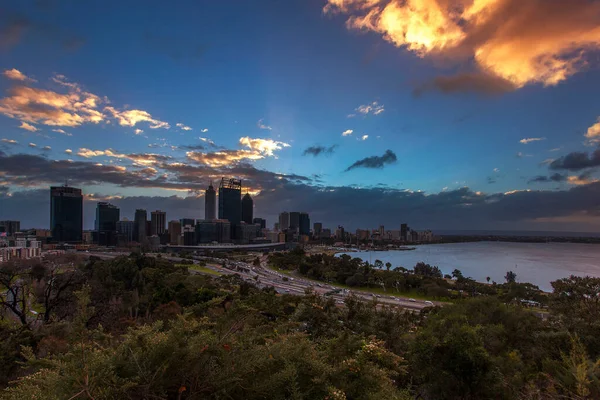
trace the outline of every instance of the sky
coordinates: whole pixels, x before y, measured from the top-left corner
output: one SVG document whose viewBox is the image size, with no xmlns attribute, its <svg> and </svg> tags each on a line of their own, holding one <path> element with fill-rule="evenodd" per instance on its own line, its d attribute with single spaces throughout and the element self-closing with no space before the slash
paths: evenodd
<svg viewBox="0 0 600 400">
<path fill-rule="evenodd" d="M 204 188 L 224 177 L 237 177 L 255 200 L 255 216 L 265 218 L 271 227 L 281 211 L 305 211 L 328 227 L 398 229 L 402 221 L 417 229 L 600 231 L 600 1 L 583 0 L 323 0 L 191 1 L 129 1 L 21 0 L 0 5 L 0 219 L 20 219 L 23 227 L 49 227 L 49 186 L 67 184 L 84 189 L 84 229 L 93 228 L 96 202 L 106 200 L 120 207 L 122 217 L 132 218 L 136 208 L 167 211 L 167 219 L 204 218 Z"/>
</svg>

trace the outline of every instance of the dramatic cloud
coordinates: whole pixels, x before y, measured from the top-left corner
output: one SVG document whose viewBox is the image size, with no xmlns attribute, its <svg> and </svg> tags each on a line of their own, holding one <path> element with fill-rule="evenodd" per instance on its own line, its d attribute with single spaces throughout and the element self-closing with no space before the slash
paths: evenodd
<svg viewBox="0 0 600 400">
<path fill-rule="evenodd" d="M 176 126 L 183 130 L 188 131 L 192 130 L 192 128 L 183 124 L 184 123 L 177 123 Z"/>
<path fill-rule="evenodd" d="M 342 136 L 348 136 L 352 135 L 353 131 L 354 130 L 348 129 L 342 132 Z"/>
<path fill-rule="evenodd" d="M 120 153 L 112 149 L 100 150 L 92 150 L 85 148 L 80 148 L 76 155 L 84 158 L 88 158 L 104 156 L 107 157 L 132 161 L 136 165 L 142 165 L 146 166 L 169 161 L 173 158 L 172 157 L 153 153 L 130 153 L 128 154 Z"/>
<path fill-rule="evenodd" d="M 268 130 L 272 130 L 272 127 L 265 124 L 263 119 L 260 119 L 257 123 L 257 127 L 260 129 Z"/>
<path fill-rule="evenodd" d="M 333 145 L 328 147 L 322 146 L 311 146 L 304 150 L 303 154 L 304 156 L 309 155 L 318 156 L 322 154 L 331 154 L 335 151 L 336 145 Z"/>
<path fill-rule="evenodd" d="M 197 150 L 204 150 L 206 147 L 202 145 L 182 145 L 178 146 L 179 149 L 196 151 Z"/>
<path fill-rule="evenodd" d="M 371 104 L 361 105 L 355 109 L 355 111 L 364 115 L 372 114 L 374 115 L 378 115 L 384 112 L 385 111 L 384 106 L 385 105 L 379 105 L 377 101 L 373 101 Z"/>
<path fill-rule="evenodd" d="M 247 137 L 242 137 L 239 141 L 240 144 L 249 148 L 254 151 L 270 156 L 273 156 L 274 151 L 283 149 L 285 147 L 290 147 L 290 145 L 286 143 L 278 141 L 274 141 L 270 139 L 251 138 Z"/>
<path fill-rule="evenodd" d="M 598 149 L 589 154 L 585 152 L 573 152 L 568 154 L 553 161 L 549 164 L 549 168 L 553 170 L 564 170 L 577 171 L 589 168 L 600 166 L 600 149 Z"/>
<path fill-rule="evenodd" d="M 537 176 L 529 180 L 528 183 L 538 183 L 557 182 L 563 182 L 567 180 L 567 175 L 564 175 L 559 173 L 555 173 L 549 176 Z"/>
<path fill-rule="evenodd" d="M 585 136 L 590 144 L 592 144 L 600 142 L 600 117 L 599 117 L 597 122 L 593 125 L 588 128 L 586 132 Z"/>
<path fill-rule="evenodd" d="M 385 165 L 394 163 L 397 161 L 397 157 L 395 153 L 390 150 L 386 150 L 386 152 L 381 156 L 373 156 L 362 159 L 357 161 L 346 169 L 345 171 L 349 171 L 353 169 L 359 168 L 382 169 Z"/>
<path fill-rule="evenodd" d="M 250 150 L 243 149 L 239 150 L 235 150 L 225 149 L 213 152 L 207 153 L 192 151 L 186 153 L 188 159 L 198 163 L 213 167 L 219 167 L 228 166 L 242 162 L 259 160 L 268 156 L 275 157 L 274 152 L 290 146 L 289 144 L 269 139 L 242 137 L 239 141 L 239 145 L 250 148 Z M 199 138 L 204 141 L 213 145 L 215 144 L 207 138 Z"/>
<path fill-rule="evenodd" d="M 24 74 L 18 70 L 13 68 L 13 69 L 3 71 L 3 75 L 7 78 L 13 80 L 15 80 L 25 82 L 37 82 L 37 81 L 33 79 L 28 77 Z"/>
<path fill-rule="evenodd" d="M 18 144 L 18 142 L 17 141 L 13 139 L 8 139 L 4 138 L 0 140 L 1 142 L 16 145 L 14 144 Z"/>
<path fill-rule="evenodd" d="M 62 129 L 52 129 L 53 132 L 56 132 L 66 136 L 70 136 L 69 137 L 73 136 L 72 134 L 67 132 Z"/>
<path fill-rule="evenodd" d="M 100 107 L 110 102 L 107 98 L 103 98 L 82 89 L 79 84 L 68 81 L 64 75 L 56 75 L 51 78 L 54 83 L 59 85 L 66 93 L 24 86 L 16 86 L 8 89 L 8 96 L 0 99 L 0 114 L 28 123 L 35 123 L 52 126 L 59 126 L 76 127 L 88 123 L 97 124 L 101 122 L 106 122 L 111 118 L 116 119 L 121 126 L 134 126 L 140 122 L 148 122 L 151 129 L 170 127 L 168 123 L 154 118 L 147 111 L 139 110 L 132 110 L 120 111 L 111 106 Z"/>
<path fill-rule="evenodd" d="M 537 141 L 542 141 L 546 139 L 545 137 L 541 137 L 537 138 L 525 138 L 520 140 L 519 142 L 522 144 L 526 144 Z"/>
<path fill-rule="evenodd" d="M 600 48 L 600 30 L 598 26 L 600 11 L 600 3 L 586 0 L 555 1 L 541 0 L 350 0 L 329 0 L 323 12 L 349 14 L 346 22 L 347 28 L 377 32 L 387 41 L 398 47 L 405 48 L 422 58 L 440 56 L 459 62 L 472 59 L 481 72 L 509 82 L 515 89 L 537 82 L 550 87 L 563 81 L 586 65 L 585 54 Z M 467 86 L 474 86 L 473 79 L 464 81 Z"/>
<path fill-rule="evenodd" d="M 35 132 L 38 131 L 38 130 L 39 129 L 34 126 L 23 121 L 19 127 L 20 128 L 31 132 Z"/>
</svg>

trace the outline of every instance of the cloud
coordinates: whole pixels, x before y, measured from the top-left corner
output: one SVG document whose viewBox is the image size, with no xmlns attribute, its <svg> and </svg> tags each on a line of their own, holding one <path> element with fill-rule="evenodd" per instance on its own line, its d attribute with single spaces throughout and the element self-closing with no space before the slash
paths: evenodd
<svg viewBox="0 0 600 400">
<path fill-rule="evenodd" d="M 520 140 L 519 143 L 524 144 L 526 144 L 537 141 L 542 141 L 546 139 L 545 137 L 541 137 L 537 138 L 525 138 Z"/>
<path fill-rule="evenodd" d="M 180 149 L 189 150 L 195 151 L 198 150 L 204 150 L 206 147 L 203 145 L 181 145 L 177 147 Z"/>
<path fill-rule="evenodd" d="M 538 183 L 557 182 L 563 182 L 567 180 L 567 175 L 565 175 L 558 173 L 554 173 L 553 175 L 547 176 L 540 175 L 533 178 L 528 181 L 528 183 Z"/>
<path fill-rule="evenodd" d="M 380 169 L 384 167 L 385 165 L 394 163 L 397 161 L 397 157 L 395 153 L 390 150 L 386 150 L 386 152 L 381 156 L 371 156 L 357 161 L 347 168 L 345 171 L 349 171 L 353 169 L 359 168 Z"/>
<path fill-rule="evenodd" d="M 51 146 L 45 146 L 41 149 L 44 151 L 51 151 Z"/>
<path fill-rule="evenodd" d="M 554 148 L 549 150 L 550 152 L 554 152 L 562 150 L 562 147 L 557 147 L 559 148 Z"/>
<path fill-rule="evenodd" d="M 118 123 L 122 126 L 126 126 L 133 127 L 137 124 L 141 122 L 148 122 L 151 129 L 160 129 L 158 128 L 168 129 L 170 128 L 170 124 L 166 122 L 153 118 L 151 114 L 146 111 L 134 109 L 133 110 L 121 111 L 116 110 L 114 107 L 109 106 L 104 108 L 104 110 L 109 112 L 113 117 L 117 119 Z"/>
<path fill-rule="evenodd" d="M 369 137 L 370 136 L 366 134 L 364 135 L 359 139 L 362 141 L 366 141 Z"/>
<path fill-rule="evenodd" d="M 370 104 L 361 105 L 355 109 L 355 111 L 364 115 L 372 114 L 374 115 L 378 115 L 384 112 L 385 111 L 384 106 L 385 105 L 381 105 L 376 101 L 374 101 Z"/>
<path fill-rule="evenodd" d="M 497 173 L 501 170 L 499 168 L 495 168 L 494 167 L 493 172 Z"/>
<path fill-rule="evenodd" d="M 141 135 L 144 131 L 144 130 L 138 128 L 134 130 L 134 134 L 137 135 Z"/>
<path fill-rule="evenodd" d="M 261 119 L 257 122 L 257 126 L 259 129 L 268 130 L 272 130 L 272 127 L 265 124 L 263 119 Z"/>
<path fill-rule="evenodd" d="M 38 130 L 39 129 L 34 126 L 23 121 L 19 127 L 20 128 L 31 132 L 35 132 L 38 131 Z"/>
<path fill-rule="evenodd" d="M 600 142 L 600 117 L 599 117 L 597 122 L 588 128 L 585 134 L 586 139 L 588 140 L 588 143 L 592 144 Z"/>
<path fill-rule="evenodd" d="M 4 143 L 16 145 L 19 142 L 13 139 L 8 139 L 4 138 L 0 140 L 0 141 Z"/>
<path fill-rule="evenodd" d="M 183 130 L 188 131 L 192 130 L 192 128 L 183 124 L 184 123 L 177 123 L 176 126 Z"/>
<path fill-rule="evenodd" d="M 188 159 L 198 163 L 213 167 L 220 167 L 233 165 L 241 162 L 254 161 L 268 157 L 266 156 L 275 157 L 274 152 L 290 146 L 289 144 L 269 139 L 252 138 L 248 137 L 242 137 L 239 141 L 239 145 L 249 148 L 250 150 L 243 149 L 239 150 L 222 149 L 222 150 L 207 153 L 192 151 L 186 153 Z M 208 139 L 204 138 L 199 138 L 208 143 L 213 142 Z"/>
<path fill-rule="evenodd" d="M 268 156 L 273 156 L 274 151 L 283 149 L 285 147 L 290 147 L 290 145 L 286 143 L 269 139 L 252 138 L 248 137 L 242 137 L 239 141 L 240 144 L 249 148 L 252 150 Z"/>
<path fill-rule="evenodd" d="M 532 157 L 533 155 L 520 152 L 517 152 L 517 154 L 515 156 L 518 158 L 528 157 Z"/>
<path fill-rule="evenodd" d="M 311 146 L 305 149 L 303 153 L 303 156 L 309 155 L 318 156 L 322 154 L 333 154 L 337 145 L 333 145 L 328 147 L 322 146 Z"/>
<path fill-rule="evenodd" d="M 569 176 L 567 179 L 567 183 L 574 185 L 588 185 L 592 183 L 595 183 L 600 181 L 599 179 L 595 179 L 590 177 L 589 174 L 582 174 L 578 176 Z"/>
<path fill-rule="evenodd" d="M 14 68 L 9 70 L 8 69 L 3 71 L 3 75 L 7 78 L 13 80 L 15 80 L 25 82 L 37 82 L 37 81 L 31 78 L 30 78 L 18 70 Z"/>
<path fill-rule="evenodd" d="M 550 170 L 564 170 L 577 171 L 600 166 L 600 149 L 597 149 L 589 154 L 585 152 L 572 152 L 551 162 L 549 166 Z"/>
<path fill-rule="evenodd" d="M 483 73 L 464 73 L 451 76 L 442 76 L 434 78 L 431 82 L 428 82 L 416 88 L 413 93 L 418 96 L 427 91 L 432 90 L 436 90 L 444 93 L 467 92 L 477 92 L 490 95 L 500 94 L 514 90 L 515 86 L 509 81 L 500 77 L 495 76 Z"/>
<path fill-rule="evenodd" d="M 348 129 L 342 132 L 342 136 L 348 136 L 352 135 L 353 131 L 354 130 Z"/>
<path fill-rule="evenodd" d="M 587 54 L 600 48 L 600 31 L 598 27 L 598 16 L 600 12 L 600 3 L 586 0 L 555 1 L 539 0 L 466 0 L 462 1 L 422 0 L 329 0 L 323 10 L 327 13 L 340 13 L 348 15 L 345 25 L 350 29 L 377 32 L 387 41 L 400 48 L 404 48 L 422 58 L 442 57 L 448 61 L 461 64 L 466 60 L 472 60 L 477 71 L 508 81 L 516 89 L 526 85 L 539 83 L 545 86 L 553 86 L 565 80 L 582 69 L 589 61 L 584 58 Z"/>
<path fill-rule="evenodd" d="M 32 148 L 34 148 L 38 146 L 34 143 L 29 143 L 28 146 Z"/>
<path fill-rule="evenodd" d="M 66 136 L 70 136 L 69 137 L 73 136 L 72 134 L 67 132 L 62 129 L 52 129 L 53 132 L 56 132 Z"/>
<path fill-rule="evenodd" d="M 63 151 L 67 154 L 72 154 L 72 150 L 70 149 L 65 149 L 65 151 Z"/>
<path fill-rule="evenodd" d="M 132 161 L 136 165 L 142 165 L 146 166 L 164 162 L 170 161 L 173 157 L 164 155 L 152 153 L 121 153 L 112 149 L 100 150 L 93 150 L 86 148 L 80 148 L 76 155 L 84 158 L 88 158 L 104 156 L 111 158 L 114 158 Z"/>
<path fill-rule="evenodd" d="M 208 132 L 208 128 L 205 128 L 201 129 L 201 132 L 204 133 Z"/>
</svg>

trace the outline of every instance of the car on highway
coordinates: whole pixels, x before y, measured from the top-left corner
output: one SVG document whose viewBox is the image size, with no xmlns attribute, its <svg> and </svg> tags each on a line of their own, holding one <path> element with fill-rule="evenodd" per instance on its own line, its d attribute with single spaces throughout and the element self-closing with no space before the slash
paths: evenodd
<svg viewBox="0 0 600 400">
<path fill-rule="evenodd" d="M 416 302 L 416 300 L 412 298 L 409 298 L 408 301 L 412 302 Z"/>
<path fill-rule="evenodd" d="M 430 301 L 425 301 L 424 303 L 429 306 L 434 306 L 434 303 Z"/>
</svg>

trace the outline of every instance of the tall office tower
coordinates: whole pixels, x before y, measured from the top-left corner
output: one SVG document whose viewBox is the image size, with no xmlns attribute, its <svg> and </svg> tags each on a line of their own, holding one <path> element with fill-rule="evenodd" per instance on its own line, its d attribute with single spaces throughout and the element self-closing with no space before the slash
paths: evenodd
<svg viewBox="0 0 600 400">
<path fill-rule="evenodd" d="M 182 228 L 185 226 L 192 226 L 192 228 L 195 224 L 195 220 L 190 218 L 183 218 L 179 220 Z"/>
<path fill-rule="evenodd" d="M 209 186 L 205 193 L 205 220 L 216 220 L 216 192 L 211 181 Z"/>
<path fill-rule="evenodd" d="M 168 222 L 168 228 L 170 244 L 174 245 L 178 245 L 179 243 L 179 238 L 181 235 L 181 222 L 176 220 L 173 220 Z"/>
<path fill-rule="evenodd" d="M 380 225 L 379 228 L 379 234 L 381 238 L 384 238 L 385 234 L 385 230 L 384 225 Z"/>
<path fill-rule="evenodd" d="M 166 212 L 160 211 L 161 210 L 151 211 L 151 235 L 161 235 L 165 233 L 166 225 Z"/>
<path fill-rule="evenodd" d="M 300 220 L 300 213 L 298 212 L 290 212 L 289 215 L 289 229 L 294 230 L 299 230 Z"/>
<path fill-rule="evenodd" d="M 117 243 L 117 222 L 119 221 L 120 211 L 118 207 L 106 202 L 97 202 L 95 225 L 96 236 L 95 241 L 101 246 L 115 246 Z"/>
<path fill-rule="evenodd" d="M 283 231 L 284 230 L 288 229 L 290 224 L 290 216 L 288 212 L 281 212 L 279 216 L 279 230 Z"/>
<path fill-rule="evenodd" d="M 243 197 L 242 200 L 242 221 L 243 221 L 247 224 L 253 224 L 253 201 L 251 197 L 247 192 Z"/>
<path fill-rule="evenodd" d="M 82 242 L 83 236 L 83 198 L 81 189 L 64 186 L 58 187 L 51 187 L 50 212 L 50 228 L 52 232 L 53 241 L 64 242 Z"/>
<path fill-rule="evenodd" d="M 145 209 L 136 209 L 134 219 L 134 229 L 133 240 L 142 243 L 146 240 L 146 231 L 147 213 Z"/>
<path fill-rule="evenodd" d="M 318 222 L 315 222 L 313 225 L 313 236 L 319 238 L 321 234 L 323 228 L 322 227 L 322 223 Z"/>
<path fill-rule="evenodd" d="M 219 219 L 229 220 L 231 227 L 232 238 L 235 238 L 236 227 L 241 223 L 241 213 L 242 209 L 241 204 L 241 195 L 242 187 L 241 180 L 222 178 L 219 188 L 218 199 L 218 215 Z"/>
<path fill-rule="evenodd" d="M 116 223 L 116 229 L 119 237 L 122 237 L 122 240 L 126 243 L 133 241 L 134 221 L 131 221 L 126 218 Z"/>
<path fill-rule="evenodd" d="M 299 215 L 299 233 L 302 235 L 309 235 L 310 233 L 310 221 L 309 214 L 305 212 L 300 212 Z"/>
<path fill-rule="evenodd" d="M 15 233 L 20 231 L 20 221 L 4 220 L 5 221 L 0 221 L 0 232 L 6 232 L 7 236 L 13 236 Z"/>
<path fill-rule="evenodd" d="M 402 223 L 404 224 L 401 224 L 401 240 L 406 241 L 407 239 L 408 227 L 406 223 Z"/>
<path fill-rule="evenodd" d="M 253 224 L 259 224 L 261 228 L 262 229 L 266 229 L 266 220 L 262 218 L 253 218 Z"/>
</svg>

